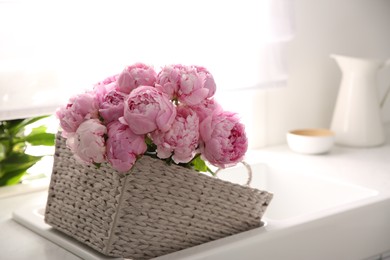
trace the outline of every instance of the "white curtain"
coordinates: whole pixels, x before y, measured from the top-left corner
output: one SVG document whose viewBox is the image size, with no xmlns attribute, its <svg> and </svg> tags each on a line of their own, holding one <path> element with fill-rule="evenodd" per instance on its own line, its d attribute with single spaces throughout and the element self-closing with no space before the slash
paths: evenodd
<svg viewBox="0 0 390 260">
<path fill-rule="evenodd" d="M 264 87 L 285 83 L 287 76 L 286 56 L 284 52 L 285 44 L 292 36 L 292 15 L 291 0 L 188 0 L 70 1 L 0 1 L 0 119 L 6 119 L 31 116 L 54 112 L 55 108 L 66 102 L 70 95 L 91 88 L 92 84 L 120 71 L 126 66 L 138 62 L 143 62 L 154 66 L 156 70 L 166 64 L 177 63 L 202 65 L 209 69 L 214 76 L 217 83 L 218 91 Z"/>
</svg>

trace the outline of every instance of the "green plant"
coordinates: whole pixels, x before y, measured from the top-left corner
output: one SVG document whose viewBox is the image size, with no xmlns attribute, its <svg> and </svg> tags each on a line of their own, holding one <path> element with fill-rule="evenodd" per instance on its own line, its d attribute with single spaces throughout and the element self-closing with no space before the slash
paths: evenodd
<svg viewBox="0 0 390 260">
<path fill-rule="evenodd" d="M 46 116 L 32 118 L 0 121 L 0 186 L 12 185 L 20 182 L 22 178 L 27 172 L 28 169 L 40 160 L 44 156 L 36 156 L 25 153 L 26 149 L 28 145 L 34 146 L 38 146 L 42 145 L 47 146 L 54 146 L 55 134 L 47 132 L 47 127 L 43 125 L 33 128 L 30 133 L 26 134 L 26 128 L 32 124 L 42 119 L 48 117 Z"/>
</svg>

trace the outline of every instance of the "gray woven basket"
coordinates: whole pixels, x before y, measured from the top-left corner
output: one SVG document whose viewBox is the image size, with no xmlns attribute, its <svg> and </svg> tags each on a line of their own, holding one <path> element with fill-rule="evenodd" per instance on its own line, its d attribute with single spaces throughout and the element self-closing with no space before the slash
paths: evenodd
<svg viewBox="0 0 390 260">
<path fill-rule="evenodd" d="M 145 156 L 138 160 L 130 173 L 122 174 L 115 171 L 107 164 L 103 164 L 99 169 L 93 166 L 82 165 L 76 162 L 72 154 L 65 144 L 65 140 L 58 133 L 54 163 L 45 215 L 45 221 L 53 227 L 106 255 L 136 259 L 149 259 L 262 226 L 261 218 L 272 197 L 270 193 L 220 180 L 177 165 L 167 165 L 164 161 Z"/>
</svg>

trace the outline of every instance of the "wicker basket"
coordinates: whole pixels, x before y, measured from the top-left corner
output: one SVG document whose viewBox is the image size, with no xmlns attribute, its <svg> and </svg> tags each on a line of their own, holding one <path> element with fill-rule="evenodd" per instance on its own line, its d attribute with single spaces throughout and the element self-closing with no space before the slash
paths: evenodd
<svg viewBox="0 0 390 260">
<path fill-rule="evenodd" d="M 45 215 L 46 223 L 102 253 L 109 256 L 118 256 L 136 259 L 149 259 L 261 226 L 261 218 L 272 197 L 270 193 L 220 180 L 180 166 L 168 165 L 162 161 L 145 155 L 136 163 L 129 174 L 118 173 L 105 163 L 99 168 L 79 164 L 74 159 L 72 154 L 65 144 L 65 140 L 57 134 L 55 158 Z"/>
</svg>

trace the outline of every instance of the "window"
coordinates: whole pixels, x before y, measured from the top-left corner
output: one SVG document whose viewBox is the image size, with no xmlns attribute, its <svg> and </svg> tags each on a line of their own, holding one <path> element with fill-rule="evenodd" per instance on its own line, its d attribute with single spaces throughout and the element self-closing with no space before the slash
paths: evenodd
<svg viewBox="0 0 390 260">
<path fill-rule="evenodd" d="M 138 62 L 154 65 L 157 70 L 162 65 L 174 63 L 203 65 L 213 74 L 218 85 L 218 91 L 263 87 L 286 80 L 283 42 L 291 38 L 291 9 L 289 0 L 163 0 L 117 1 L 0 1 L 0 91 L 0 118 L 7 119 L 53 112 L 56 107 L 66 102 L 69 96 L 82 90 L 90 88 L 92 84 L 103 79 L 111 74 L 119 73 L 127 65 Z"/>
</svg>

